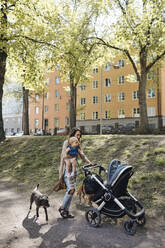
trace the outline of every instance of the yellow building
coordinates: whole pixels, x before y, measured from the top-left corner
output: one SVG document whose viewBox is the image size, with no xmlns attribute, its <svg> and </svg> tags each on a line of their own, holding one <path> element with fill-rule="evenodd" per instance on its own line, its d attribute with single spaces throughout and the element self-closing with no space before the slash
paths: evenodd
<svg viewBox="0 0 165 248">
<path fill-rule="evenodd" d="M 102 66 L 93 68 L 90 81 L 79 84 L 77 91 L 77 126 L 83 128 L 85 132 L 100 132 L 103 125 L 110 125 L 117 126 L 121 124 L 125 125 L 131 123 L 139 125 L 139 114 L 138 91 L 138 83 L 133 75 L 134 73 L 132 66 L 127 62 L 122 59 L 114 61 L 113 65 L 109 62 Z M 59 71 L 55 70 L 54 72 L 48 73 L 46 82 L 48 90 L 48 92 L 43 92 L 42 96 L 35 95 L 35 99 L 31 99 L 30 104 L 30 127 L 31 133 L 38 129 L 43 129 L 49 132 L 53 133 L 55 128 L 64 128 L 69 125 L 69 95 L 66 89 L 67 85 L 63 83 L 59 77 Z M 160 67 L 156 67 L 148 73 L 146 94 L 149 123 L 151 128 L 160 128 L 165 126 L 165 65 Z"/>
<path fill-rule="evenodd" d="M 59 76 L 59 72 L 57 68 L 54 72 L 47 73 L 45 83 L 47 86 L 47 91 L 46 89 L 40 97 L 37 93 L 33 98 L 30 99 L 29 110 L 30 108 L 29 120 L 30 132 L 33 133 L 37 131 L 38 130 L 44 130 L 48 133 L 54 134 L 55 128 L 60 129 L 69 126 L 69 95 L 67 91 L 65 86 L 68 86 L 62 82 Z"/>
<path fill-rule="evenodd" d="M 85 82 L 80 85 L 77 92 L 78 113 L 77 114 L 77 125 L 85 129 L 86 132 L 95 132 L 98 126 L 109 125 L 117 126 L 121 124 L 125 125 L 129 123 L 134 123 L 138 128 L 139 122 L 139 114 L 138 91 L 138 83 L 133 75 L 134 73 L 132 66 L 121 59 L 114 62 L 114 64 L 108 63 L 99 68 L 93 68 L 92 75 L 92 79 L 87 83 Z M 149 119 L 149 124 L 151 128 L 159 128 L 165 125 L 165 67 L 158 68 L 156 67 L 148 73 L 147 82 L 146 96 L 147 102 L 147 111 Z"/>
</svg>

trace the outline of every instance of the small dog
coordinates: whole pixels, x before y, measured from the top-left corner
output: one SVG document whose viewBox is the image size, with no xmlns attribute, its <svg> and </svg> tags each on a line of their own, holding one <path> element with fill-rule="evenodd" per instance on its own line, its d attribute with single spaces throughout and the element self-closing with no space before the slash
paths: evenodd
<svg viewBox="0 0 165 248">
<path fill-rule="evenodd" d="M 33 191 L 30 198 L 30 203 L 29 214 L 30 212 L 31 211 L 33 202 L 35 201 L 36 207 L 36 215 L 38 219 L 39 215 L 39 208 L 42 207 L 43 207 L 45 211 L 46 221 L 48 221 L 48 217 L 47 208 L 50 207 L 49 200 L 48 201 L 48 196 L 40 193 L 38 189 L 39 185 L 39 183 Z"/>
<path fill-rule="evenodd" d="M 88 199 L 88 203 L 91 207 L 92 205 L 92 201 L 91 200 L 94 195 L 95 194 L 86 194 L 84 185 L 82 184 L 78 189 L 77 194 L 79 198 L 81 204 L 81 200 L 83 197 L 84 201 L 86 197 Z"/>
</svg>

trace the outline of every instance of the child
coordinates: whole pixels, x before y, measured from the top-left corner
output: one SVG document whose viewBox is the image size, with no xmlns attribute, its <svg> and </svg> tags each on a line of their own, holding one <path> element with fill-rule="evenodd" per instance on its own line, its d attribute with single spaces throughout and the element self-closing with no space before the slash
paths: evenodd
<svg viewBox="0 0 165 248">
<path fill-rule="evenodd" d="M 78 155 L 79 154 L 81 153 L 79 145 L 80 145 L 80 144 L 77 138 L 75 137 L 71 137 L 69 140 L 69 145 L 67 149 L 66 150 L 65 157 L 66 169 L 66 173 L 67 177 L 71 177 L 75 176 L 76 168 L 76 159 Z M 72 172 L 71 169 L 71 164 L 72 166 Z"/>
</svg>

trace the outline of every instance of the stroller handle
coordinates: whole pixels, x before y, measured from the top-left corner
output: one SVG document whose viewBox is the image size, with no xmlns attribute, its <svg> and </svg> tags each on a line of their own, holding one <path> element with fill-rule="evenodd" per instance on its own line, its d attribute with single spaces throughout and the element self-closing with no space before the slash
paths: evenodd
<svg viewBox="0 0 165 248">
<path fill-rule="evenodd" d="M 102 171 L 106 172 L 106 170 L 103 166 L 96 164 L 92 165 L 90 164 L 86 164 L 88 165 L 84 165 L 82 168 L 85 173 L 85 175 L 91 175 L 92 174 L 90 170 L 91 169 L 95 168 L 99 168 L 99 175 L 100 175 Z"/>
</svg>

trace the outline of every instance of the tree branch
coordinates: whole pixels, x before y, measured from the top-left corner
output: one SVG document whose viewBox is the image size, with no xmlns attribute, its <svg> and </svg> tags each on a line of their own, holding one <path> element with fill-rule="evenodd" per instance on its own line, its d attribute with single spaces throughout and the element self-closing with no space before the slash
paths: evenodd
<svg viewBox="0 0 165 248">
<path fill-rule="evenodd" d="M 19 35 L 14 37 L 15 38 L 22 38 L 26 39 L 35 43 L 41 44 L 53 47 L 53 48 L 60 49 L 58 47 L 54 45 L 44 41 L 40 41 L 27 36 Z"/>
<path fill-rule="evenodd" d="M 140 83 L 140 76 L 134 61 L 131 56 L 128 50 L 126 50 L 124 51 L 126 55 L 130 61 L 132 65 L 134 70 L 137 77 L 137 79 Z"/>
<path fill-rule="evenodd" d="M 146 71 L 149 72 L 149 71 L 152 67 L 155 63 L 156 65 L 156 61 L 157 62 L 162 58 L 165 56 L 165 51 L 163 51 L 162 54 L 158 55 L 153 62 L 149 63 L 147 67 L 146 66 Z"/>
</svg>

